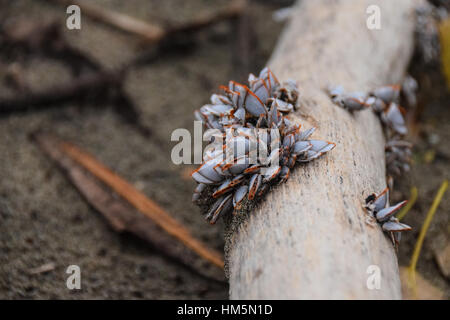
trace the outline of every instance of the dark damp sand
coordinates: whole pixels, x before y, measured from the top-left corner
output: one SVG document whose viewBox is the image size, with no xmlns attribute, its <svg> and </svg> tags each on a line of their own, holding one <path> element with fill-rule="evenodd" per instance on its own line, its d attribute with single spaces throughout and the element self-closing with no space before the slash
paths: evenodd
<svg viewBox="0 0 450 320">
<path fill-rule="evenodd" d="M 46 129 L 78 144 L 135 185 L 186 225 L 194 234 L 218 250 L 223 248 L 222 225 L 211 227 L 203 221 L 198 208 L 191 204 L 191 194 L 195 185 L 187 176 L 187 166 L 175 166 L 170 160 L 170 134 L 176 128 L 193 128 L 193 110 L 208 102 L 209 96 L 221 84 L 232 78 L 240 81 L 247 71 L 233 68 L 232 42 L 229 24 L 223 23 L 195 37 L 195 45 L 161 57 L 155 62 L 132 69 L 125 81 L 126 92 L 131 96 L 140 112 L 143 125 L 151 127 L 155 135 L 146 138 L 134 126 L 127 123 L 106 102 L 67 104 L 41 112 L 31 112 L 0 118 L 0 298 L 13 299 L 103 299 L 226 299 L 228 294 L 227 285 L 210 280 L 172 261 L 148 244 L 130 235 L 120 235 L 111 230 L 102 217 L 86 203 L 55 165 L 29 140 L 28 135 L 38 129 Z M 435 86 L 430 95 L 430 103 L 423 116 L 424 129 L 427 134 L 436 134 L 441 138 L 434 164 L 417 164 L 409 177 L 398 184 L 399 191 L 392 196 L 397 200 L 408 197 L 410 183 L 420 188 L 420 201 L 404 220 L 416 229 L 405 236 L 400 247 L 400 264 L 407 265 L 419 229 L 434 194 L 443 178 L 449 176 L 449 95 L 444 96 L 444 88 Z M 136 55 L 138 41 L 133 37 L 82 16 L 82 31 L 72 31 L 62 28 L 67 39 L 108 68 L 114 68 Z M 109 8 L 161 24 L 186 22 L 197 14 L 224 5 L 227 1 L 147 1 L 105 1 L 97 1 Z M 15 94 L 5 83 L 5 70 L 12 61 L 19 61 L 24 70 L 26 82 L 33 88 L 38 89 L 71 79 L 70 71 L 63 63 L 40 56 L 11 52 L 2 46 L 0 50 L 0 95 Z M 271 12 L 280 6 L 270 1 L 252 1 L 253 25 L 257 36 L 250 71 L 257 72 L 269 57 L 283 25 L 271 21 Z M 442 202 L 425 243 L 417 269 L 428 279 L 448 293 L 448 285 L 437 269 L 431 249 L 437 240 L 446 243 L 448 234 L 449 196 Z M 17 0 L 0 5 L 0 20 L 10 22 L 20 18 L 43 21 L 58 18 L 64 23 L 65 9 L 41 1 Z M 66 268 L 73 264 L 79 265 L 82 273 L 82 289 L 71 291 L 66 288 Z M 32 275 L 29 270 L 53 262 L 56 268 L 46 273 Z M 424 134 L 417 145 L 420 153 L 430 147 Z M 430 81 L 439 82 L 436 75 Z"/>
</svg>

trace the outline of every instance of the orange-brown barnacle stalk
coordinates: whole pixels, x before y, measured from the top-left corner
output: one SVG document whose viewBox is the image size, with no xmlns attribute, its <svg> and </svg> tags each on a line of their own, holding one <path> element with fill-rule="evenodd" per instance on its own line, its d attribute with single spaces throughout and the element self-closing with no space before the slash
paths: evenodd
<svg viewBox="0 0 450 320">
<path fill-rule="evenodd" d="M 266 115 L 267 113 L 267 109 L 265 105 L 258 96 L 254 93 L 247 87 L 245 85 L 245 89 L 247 93 L 245 101 L 245 109 L 251 114 L 256 117 L 260 117 L 262 115 Z"/>
<path fill-rule="evenodd" d="M 403 116 L 406 116 L 407 112 L 407 110 L 403 107 L 399 105 L 398 107 L 400 111 Z"/>
<path fill-rule="evenodd" d="M 228 87 L 224 85 L 219 85 L 219 89 L 223 90 L 225 93 L 230 93 L 231 91 L 232 90 L 228 89 Z"/>
<path fill-rule="evenodd" d="M 279 81 L 269 68 L 266 68 L 262 70 L 259 77 L 263 79 L 270 91 L 272 91 L 275 87 L 279 85 Z"/>
<path fill-rule="evenodd" d="M 252 176 L 249 183 L 249 190 L 248 199 L 250 200 L 254 199 L 259 188 L 261 184 L 262 178 L 262 176 L 258 173 L 257 173 L 253 175 Z"/>
</svg>

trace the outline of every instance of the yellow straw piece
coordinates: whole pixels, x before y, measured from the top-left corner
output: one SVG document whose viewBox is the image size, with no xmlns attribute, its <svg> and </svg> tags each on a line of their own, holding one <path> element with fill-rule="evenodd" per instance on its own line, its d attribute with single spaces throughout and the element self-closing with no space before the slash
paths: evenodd
<svg viewBox="0 0 450 320">
<path fill-rule="evenodd" d="M 408 268 L 408 273 L 409 277 L 408 285 L 413 291 L 414 296 L 417 297 L 417 289 L 415 275 L 416 267 L 424 239 L 434 215 L 442 199 L 444 194 L 448 187 L 448 180 L 444 180 L 440 187 L 436 196 L 433 201 L 432 205 L 429 210 L 426 216 L 425 220 L 423 224 L 417 241 L 414 250 L 411 260 L 411 264 Z"/>
<path fill-rule="evenodd" d="M 441 49 L 441 56 L 442 68 L 443 72 L 446 77 L 448 87 L 450 88 L 450 18 L 448 18 L 439 24 L 439 29 Z"/>
<path fill-rule="evenodd" d="M 408 202 L 404 208 L 398 213 L 396 217 L 399 221 L 404 218 L 404 216 L 408 213 L 415 203 L 417 199 L 418 195 L 418 190 L 415 186 L 411 188 L 410 193 L 410 198 Z"/>
</svg>

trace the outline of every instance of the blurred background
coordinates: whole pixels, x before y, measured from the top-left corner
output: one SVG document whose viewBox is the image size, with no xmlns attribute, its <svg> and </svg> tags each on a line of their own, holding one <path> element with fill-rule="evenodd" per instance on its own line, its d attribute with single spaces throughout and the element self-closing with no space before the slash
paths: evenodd
<svg viewBox="0 0 450 320">
<path fill-rule="evenodd" d="M 51 160 L 45 156 L 30 136 L 35 131 L 49 131 L 82 147 L 165 209 L 199 238 L 218 251 L 223 251 L 223 225 L 210 226 L 203 220 L 197 207 L 190 203 L 195 184 L 189 176 L 194 166 L 176 166 L 169 157 L 174 143 L 169 140 L 175 128 L 193 129 L 193 111 L 209 101 L 209 96 L 230 79 L 245 81 L 249 72 L 257 73 L 265 65 L 288 18 L 291 0 L 253 0 L 249 1 L 175 0 L 103 0 L 87 1 L 97 9 L 86 15 L 81 8 L 81 29 L 67 29 L 66 1 L 34 0 L 0 0 L 0 298 L 13 299 L 98 299 L 227 299 L 228 284 L 213 279 L 166 256 L 162 250 L 129 234 L 117 234 L 99 213 L 91 207 Z M 419 84 L 418 105 L 412 110 L 408 110 L 409 139 L 415 143 L 411 172 L 397 180 L 391 201 L 411 199 L 411 188 L 417 189 L 417 200 L 403 220 L 414 229 L 404 235 L 399 251 L 399 265 L 408 266 L 424 219 L 441 183 L 450 176 L 450 103 L 449 82 L 445 77 L 445 62 L 450 63 L 450 57 L 442 55 L 438 39 L 450 39 L 450 27 L 444 27 L 449 7 L 447 1 L 433 1 L 436 27 L 429 27 L 426 19 L 417 31 L 418 45 L 409 71 Z M 417 267 L 418 273 L 436 290 L 449 298 L 450 256 L 450 201 L 447 193 L 440 204 L 427 234 Z M 152 40 L 117 26 L 117 14 L 135 22 L 143 21 L 159 30 L 170 30 L 167 36 Z M 65 269 L 72 264 L 79 265 L 82 271 L 82 290 L 67 290 Z"/>
</svg>

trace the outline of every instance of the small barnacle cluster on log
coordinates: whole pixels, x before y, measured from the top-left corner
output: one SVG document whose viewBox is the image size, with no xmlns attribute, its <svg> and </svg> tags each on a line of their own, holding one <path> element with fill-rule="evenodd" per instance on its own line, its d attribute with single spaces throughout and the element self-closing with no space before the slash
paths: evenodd
<svg viewBox="0 0 450 320">
<path fill-rule="evenodd" d="M 416 103 L 416 98 L 417 82 L 411 77 L 407 77 L 404 81 L 402 86 L 398 85 L 391 85 L 378 88 L 367 94 L 358 92 L 350 93 L 345 93 L 341 86 L 332 87 L 328 88 L 328 92 L 333 102 L 351 112 L 363 110 L 370 108 L 378 115 L 383 125 L 387 141 L 385 148 L 388 184 L 393 187 L 393 176 L 399 176 L 403 172 L 409 171 L 409 166 L 412 144 L 402 139 L 408 132 L 403 115 L 405 111 L 399 104 L 400 97 L 401 95 L 409 106 L 414 106 Z M 376 220 L 382 227 L 383 231 L 388 233 L 397 250 L 401 235 L 401 231 L 407 231 L 412 229 L 408 226 L 401 223 L 394 217 L 395 213 L 406 204 L 406 200 L 393 206 L 389 206 L 389 188 L 377 195 L 373 194 L 366 198 L 364 207 Z"/>
<path fill-rule="evenodd" d="M 393 215 L 404 206 L 408 201 L 403 201 L 393 206 L 389 206 L 389 189 L 387 188 L 377 195 L 373 194 L 367 197 L 365 201 L 365 207 L 368 212 L 372 215 L 381 226 L 383 231 L 387 232 L 389 235 L 395 248 L 397 249 L 401 236 L 401 231 L 407 231 L 412 230 L 410 226 L 400 223 Z"/>
<path fill-rule="evenodd" d="M 335 143 L 310 139 L 315 127 L 301 132 L 301 125 L 292 124 L 286 115 L 295 110 L 299 92 L 295 81 L 289 80 L 281 85 L 270 69 L 264 68 L 258 76 L 249 74 L 248 86 L 231 81 L 227 87 L 223 86 L 224 95 L 212 94 L 210 104 L 205 105 L 195 112 L 196 119 L 203 122 L 204 126 L 212 131 L 209 144 L 204 154 L 203 164 L 191 175 L 198 185 L 194 192 L 193 201 L 196 202 L 205 198 L 214 199 L 205 218 L 213 225 L 219 217 L 231 211 L 235 214 L 245 198 L 252 201 L 264 195 L 271 184 L 287 181 L 291 170 L 297 162 L 308 162 L 335 148 Z"/>
<path fill-rule="evenodd" d="M 399 104 L 401 95 L 409 106 L 414 106 L 416 102 L 416 98 L 417 82 L 411 77 L 407 77 L 402 86 L 398 85 L 391 85 L 380 87 L 367 94 L 360 92 L 346 93 L 341 86 L 329 87 L 328 92 L 333 102 L 351 112 L 363 110 L 370 108 L 378 115 L 383 125 L 387 142 L 385 147 L 386 157 L 387 174 L 388 182 L 391 188 L 393 187 L 393 180 L 394 176 L 399 176 L 410 169 L 409 164 L 411 156 L 412 143 L 403 140 L 408 131 L 404 118 L 405 111 Z"/>
</svg>

